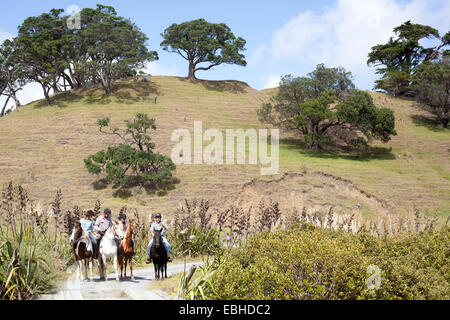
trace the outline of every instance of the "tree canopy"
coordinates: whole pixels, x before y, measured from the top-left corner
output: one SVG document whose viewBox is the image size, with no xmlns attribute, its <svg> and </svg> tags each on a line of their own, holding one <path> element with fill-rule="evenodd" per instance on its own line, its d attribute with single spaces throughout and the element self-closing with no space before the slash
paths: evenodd
<svg viewBox="0 0 450 320">
<path fill-rule="evenodd" d="M 148 38 L 136 25 L 129 20 L 119 16 L 113 7 L 98 4 L 95 9 L 85 8 L 80 13 L 80 24 L 79 28 L 70 29 L 68 25 L 68 16 L 63 15 L 64 9 L 53 9 L 38 16 L 28 17 L 18 28 L 18 35 L 11 41 L 3 45 L 2 51 L 6 51 L 5 46 L 13 50 L 10 56 L 14 57 L 15 64 L 20 67 L 20 72 L 14 72 L 15 79 L 39 83 L 42 87 L 47 104 L 51 104 L 50 93 L 55 93 L 68 87 L 72 89 L 82 87 L 89 83 L 100 83 L 108 96 L 112 93 L 115 80 L 124 77 L 137 74 L 137 70 L 142 68 L 146 62 L 158 59 L 157 51 L 149 51 L 146 46 Z M 21 82 L 16 81 L 16 88 L 20 87 Z M 14 93 L 11 97 L 16 98 Z"/>
<path fill-rule="evenodd" d="M 450 118 L 450 57 L 445 57 L 437 62 L 425 62 L 418 66 L 413 78 L 413 88 L 416 94 L 415 99 L 418 103 L 419 107 L 433 114 L 436 118 L 441 128 L 447 128 Z"/>
<path fill-rule="evenodd" d="M 104 171 L 108 180 L 123 187 L 132 184 L 136 184 L 145 187 L 158 184 L 164 186 L 170 179 L 176 167 L 170 158 L 161 154 L 154 152 L 155 145 L 151 140 L 148 130 L 156 130 L 155 119 L 150 119 L 146 114 L 136 113 L 134 119 L 125 121 L 126 127 L 121 133 L 119 128 L 114 128 L 104 131 L 110 127 L 110 118 L 105 118 L 99 119 L 97 123 L 99 127 L 100 132 L 117 136 L 121 140 L 120 144 L 113 146 L 109 146 L 106 150 L 102 150 L 88 157 L 84 161 L 86 167 L 91 174 L 99 174 Z"/>
<path fill-rule="evenodd" d="M 374 138 L 386 142 L 390 140 L 390 136 L 395 134 L 395 118 L 392 110 L 384 108 L 377 108 L 373 103 L 371 96 L 365 92 L 356 90 L 351 78 L 351 73 L 342 68 L 327 68 L 321 63 L 316 69 L 305 77 L 294 77 L 287 75 L 282 77 L 277 95 L 273 97 L 271 102 L 264 104 L 258 112 L 260 122 L 272 124 L 277 127 L 300 132 L 307 148 L 316 149 L 322 147 L 323 143 L 331 141 L 333 134 L 331 129 L 337 127 L 343 130 L 360 132 L 368 139 Z M 366 146 L 366 142 L 361 137 L 355 136 L 348 143 L 357 146 Z"/>
<path fill-rule="evenodd" d="M 443 49 L 450 44 L 450 32 L 441 37 L 436 29 L 426 25 L 416 24 L 407 21 L 393 30 L 397 38 L 391 37 L 386 44 L 380 44 L 372 47 L 367 60 L 367 65 L 378 67 L 376 72 L 381 75 L 381 79 L 376 81 L 375 89 L 380 89 L 389 93 L 395 96 L 401 95 L 408 96 L 414 96 L 414 91 L 411 86 L 412 76 L 414 69 L 424 61 L 434 61 L 447 52 Z M 424 38 L 433 39 L 440 39 L 440 44 L 434 47 L 425 48 L 418 42 Z"/>
<path fill-rule="evenodd" d="M 148 51 L 146 44 L 148 37 L 134 24 L 128 20 L 118 16 L 113 7 L 98 5 L 96 9 L 85 8 L 81 12 L 81 30 L 77 31 L 77 38 L 80 47 L 86 48 L 87 60 L 94 78 L 99 79 L 107 95 L 112 93 L 113 85 L 114 81 L 122 77 L 134 74 L 135 70 L 142 68 L 145 62 L 159 59 L 156 51 Z"/>
<path fill-rule="evenodd" d="M 0 95 L 6 96 L 7 98 L 3 106 L 0 111 L 0 116 L 4 115 L 8 103 L 11 98 L 15 101 L 16 108 L 20 107 L 20 103 L 16 93 L 23 88 L 26 83 L 28 82 L 25 76 L 23 65 L 18 58 L 17 51 L 14 42 L 6 39 L 0 47 Z"/>
<path fill-rule="evenodd" d="M 242 66 L 246 66 L 245 56 L 241 52 L 245 50 L 246 41 L 240 37 L 236 38 L 227 25 L 223 23 L 217 24 L 208 22 L 203 19 L 199 19 L 177 24 L 175 23 L 168 27 L 161 35 L 165 39 L 160 43 L 163 50 L 177 53 L 189 62 L 189 67 L 188 78 L 192 80 L 196 79 L 195 73 L 198 71 L 206 71 L 221 64 L 234 64 Z M 205 62 L 207 66 L 198 66 Z"/>
</svg>

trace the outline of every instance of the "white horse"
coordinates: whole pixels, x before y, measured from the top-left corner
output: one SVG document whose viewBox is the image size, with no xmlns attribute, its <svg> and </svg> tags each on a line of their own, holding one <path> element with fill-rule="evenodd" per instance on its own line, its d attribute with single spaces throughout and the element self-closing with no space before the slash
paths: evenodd
<svg viewBox="0 0 450 320">
<path fill-rule="evenodd" d="M 90 277 L 90 281 L 93 282 L 93 269 L 92 271 L 93 263 L 93 246 L 88 234 L 81 227 L 81 225 L 78 221 L 73 229 L 70 239 L 69 239 L 73 246 L 73 253 L 74 253 L 78 268 L 77 269 L 77 275 L 80 280 L 83 281 L 87 279 L 87 268 L 89 263 Z M 84 275 L 83 272 L 83 261 L 84 263 Z"/>
<path fill-rule="evenodd" d="M 99 261 L 99 267 L 100 279 L 108 280 L 107 279 L 106 266 L 106 262 L 107 258 L 112 258 L 115 269 L 116 281 L 119 281 L 118 264 L 118 259 L 117 254 L 118 248 L 115 239 L 117 235 L 117 230 L 116 223 L 113 223 L 108 229 L 105 233 L 100 242 L 99 251 L 101 258 Z"/>
</svg>

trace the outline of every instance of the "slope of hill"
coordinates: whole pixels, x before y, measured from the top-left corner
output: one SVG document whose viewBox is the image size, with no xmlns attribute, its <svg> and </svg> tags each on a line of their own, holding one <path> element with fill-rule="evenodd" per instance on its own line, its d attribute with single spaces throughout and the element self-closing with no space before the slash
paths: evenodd
<svg viewBox="0 0 450 320">
<path fill-rule="evenodd" d="M 107 98 L 99 88 L 62 93 L 54 97 L 56 105 L 46 107 L 43 101 L 32 102 L 0 120 L 0 183 L 2 187 L 10 180 L 25 185 L 33 197 L 47 204 L 51 202 L 57 189 L 62 188 L 63 202 L 69 206 L 77 204 L 86 209 L 93 206 L 95 200 L 100 199 L 103 207 L 108 206 L 115 212 L 123 206 L 135 207 L 142 213 L 153 213 L 157 210 L 171 215 L 183 199 L 202 198 L 211 200 L 213 204 L 222 206 L 228 203 L 237 203 L 254 193 L 254 200 L 265 197 L 274 197 L 287 207 L 293 204 L 319 209 L 337 205 L 343 213 L 354 209 L 359 202 L 365 215 L 411 213 L 414 206 L 422 211 L 447 216 L 450 211 L 450 138 L 450 129 L 440 129 L 430 124 L 422 112 L 414 108 L 411 101 L 392 98 L 380 93 L 371 93 L 377 105 L 392 108 L 396 114 L 396 129 L 399 134 L 386 144 L 374 143 L 372 153 L 361 157 L 355 155 L 326 152 L 314 153 L 303 149 L 297 141 L 282 135 L 280 146 L 280 175 L 260 176 L 259 167 L 254 165 L 179 165 L 175 174 L 181 181 L 166 195 L 137 191 L 120 192 L 104 184 L 101 176 L 90 175 L 84 167 L 83 159 L 110 144 L 119 142 L 113 137 L 99 133 L 96 119 L 109 116 L 113 125 L 120 126 L 136 112 L 144 112 L 156 119 L 157 129 L 152 135 L 158 150 L 169 155 L 175 143 L 170 140 L 174 129 L 187 129 L 193 134 L 193 121 L 203 121 L 203 130 L 214 128 L 221 130 L 228 128 L 265 128 L 257 119 L 256 110 L 275 93 L 274 89 L 258 91 L 239 81 L 203 81 L 193 84 L 183 78 L 169 77 L 152 77 L 150 83 L 127 81 L 118 82 L 115 94 Z M 303 172 L 301 179 L 296 174 L 289 174 L 280 180 L 281 174 L 288 172 Z M 269 180 L 274 180 L 262 189 L 257 184 Z M 359 190 L 370 196 L 365 198 L 350 190 Z M 149 97 L 158 97 L 157 104 L 147 101 Z M 254 179 L 253 188 L 250 192 L 248 183 Z M 342 184 L 339 179 L 348 183 Z"/>
</svg>

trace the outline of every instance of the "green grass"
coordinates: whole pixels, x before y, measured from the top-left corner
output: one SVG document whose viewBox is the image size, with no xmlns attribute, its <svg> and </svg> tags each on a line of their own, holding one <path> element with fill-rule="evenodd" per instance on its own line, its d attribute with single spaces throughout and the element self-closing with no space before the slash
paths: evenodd
<svg viewBox="0 0 450 320">
<path fill-rule="evenodd" d="M 170 276 L 166 279 L 151 281 L 147 287 L 148 290 L 160 290 L 170 295 L 177 295 L 179 289 L 180 283 L 183 277 L 183 273 L 179 273 Z"/>
</svg>

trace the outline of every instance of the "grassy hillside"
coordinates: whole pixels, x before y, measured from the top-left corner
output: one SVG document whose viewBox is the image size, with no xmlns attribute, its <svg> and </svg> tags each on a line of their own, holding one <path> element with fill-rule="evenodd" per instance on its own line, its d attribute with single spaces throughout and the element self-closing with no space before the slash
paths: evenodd
<svg viewBox="0 0 450 320">
<path fill-rule="evenodd" d="M 26 185 L 34 197 L 46 204 L 50 203 L 57 189 L 62 188 L 64 204 L 82 204 L 84 209 L 92 206 L 97 198 L 102 201 L 102 206 L 112 207 L 114 213 L 124 205 L 137 208 L 144 213 L 153 213 L 157 210 L 170 215 L 183 198 L 206 198 L 218 204 L 272 197 L 278 199 L 285 206 L 293 205 L 321 209 L 333 204 L 343 212 L 353 210 L 358 202 L 364 215 L 411 213 L 414 206 L 425 212 L 447 216 L 450 211 L 450 129 L 439 129 L 430 123 L 421 111 L 414 108 L 411 101 L 391 98 L 380 93 L 371 93 L 377 106 L 391 107 L 395 112 L 397 135 L 388 144 L 374 143 L 371 154 L 361 157 L 350 154 L 338 154 L 330 152 L 314 153 L 306 150 L 294 139 L 284 136 L 280 144 L 280 176 L 259 176 L 259 167 L 250 165 L 178 165 L 175 175 L 180 181 L 171 192 L 163 196 L 152 193 L 119 193 L 102 182 L 103 177 L 90 175 L 84 167 L 83 158 L 117 141 L 114 137 L 98 133 L 96 119 L 109 116 L 113 125 L 120 126 L 136 112 L 144 112 L 155 118 L 158 128 L 153 135 L 158 150 L 168 155 L 175 144 L 170 139 L 173 129 L 186 128 L 193 134 L 193 121 L 203 120 L 203 130 L 210 128 L 262 128 L 255 111 L 274 93 L 274 89 L 258 91 L 239 81 L 207 81 L 191 83 L 182 78 L 170 77 L 152 77 L 150 83 L 126 81 L 119 82 L 114 96 L 106 97 L 99 88 L 63 93 L 55 97 L 56 105 L 48 106 L 42 101 L 31 103 L 0 119 L 0 185 L 4 186 L 9 180 Z M 157 104 L 140 99 L 149 96 L 158 96 Z M 292 173 L 282 176 L 283 172 L 296 172 L 302 175 Z"/>
</svg>

